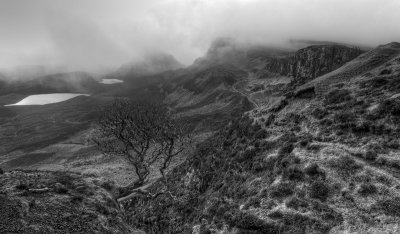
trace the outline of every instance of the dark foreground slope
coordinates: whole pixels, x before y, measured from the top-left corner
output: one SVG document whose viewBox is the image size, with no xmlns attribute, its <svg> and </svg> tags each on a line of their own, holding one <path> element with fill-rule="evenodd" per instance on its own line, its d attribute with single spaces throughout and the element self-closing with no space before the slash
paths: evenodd
<svg viewBox="0 0 400 234">
<path fill-rule="evenodd" d="M 236 233 L 398 233 L 400 229 L 400 144 L 399 140 L 400 110 L 400 51 L 397 43 L 391 43 L 368 52 L 338 69 L 306 84 L 312 87 L 324 79 L 324 91 L 316 95 L 287 95 L 279 108 L 275 108 L 262 112 L 256 109 L 239 119 L 235 120 L 198 147 L 196 153 L 170 175 L 173 191 L 177 198 L 161 196 L 155 200 L 137 198 L 124 204 L 130 216 L 129 223 L 150 233 L 212 233 L 220 231 Z M 313 88 L 306 92 L 314 93 Z M 152 189 L 157 190 L 156 184 Z"/>
<path fill-rule="evenodd" d="M 104 188 L 111 188 L 105 182 L 100 179 L 87 177 L 83 177 L 78 174 L 59 172 L 33 171 L 13 171 L 4 174 L 0 174 L 0 233 L 28 233 L 26 234 L 41 233 L 139 233 L 125 223 L 125 217 L 109 192 Z"/>
</svg>

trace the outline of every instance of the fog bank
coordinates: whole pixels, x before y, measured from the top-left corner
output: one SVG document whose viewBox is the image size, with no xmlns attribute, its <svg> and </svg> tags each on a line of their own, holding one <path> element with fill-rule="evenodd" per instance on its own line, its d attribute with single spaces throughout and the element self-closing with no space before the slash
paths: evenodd
<svg viewBox="0 0 400 234">
<path fill-rule="evenodd" d="M 37 0 L 33 1 L 13 0 L 1 0 L 0 7 L 0 69 L 8 69 L 13 67 L 41 65 L 59 67 L 78 70 L 99 71 L 116 68 L 125 63 L 139 60 L 144 54 L 162 51 L 172 54 L 181 62 L 188 65 L 195 59 L 205 53 L 211 41 L 218 37 L 233 37 L 242 41 L 269 44 L 281 44 L 290 39 L 302 39 L 335 41 L 373 46 L 394 41 L 400 41 L 400 1 L 396 0 L 226 0 L 88 0 Z"/>
</svg>

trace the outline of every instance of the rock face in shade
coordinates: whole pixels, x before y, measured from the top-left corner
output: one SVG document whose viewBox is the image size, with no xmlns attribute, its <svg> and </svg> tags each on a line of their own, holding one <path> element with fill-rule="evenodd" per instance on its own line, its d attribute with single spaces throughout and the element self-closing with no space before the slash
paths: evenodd
<svg viewBox="0 0 400 234">
<path fill-rule="evenodd" d="M 351 48 L 340 45 L 317 45 L 298 50 L 295 54 L 288 56 L 273 59 L 267 64 L 265 69 L 275 73 L 296 78 L 300 80 L 310 80 L 330 72 L 340 67 L 360 55 L 363 52 L 358 48 Z"/>
</svg>

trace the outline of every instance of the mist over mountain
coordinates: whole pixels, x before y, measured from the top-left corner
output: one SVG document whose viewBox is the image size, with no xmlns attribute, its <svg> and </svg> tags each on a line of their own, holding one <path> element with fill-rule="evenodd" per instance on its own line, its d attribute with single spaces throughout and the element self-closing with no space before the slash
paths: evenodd
<svg viewBox="0 0 400 234">
<path fill-rule="evenodd" d="M 123 77 L 127 77 L 132 76 L 134 77 L 158 74 L 167 71 L 171 71 L 179 69 L 185 66 L 175 59 L 172 55 L 163 53 L 154 53 L 145 56 L 141 61 L 125 64 L 116 70 L 113 74 L 118 77 L 122 76 Z"/>
<path fill-rule="evenodd" d="M 19 66 L 46 66 L 65 67 L 73 71 L 80 70 L 93 72 L 108 71 L 135 60 L 139 62 L 142 57 L 155 51 L 161 51 L 174 56 L 185 65 L 189 65 L 196 59 L 204 54 L 213 40 L 219 37 L 230 37 L 240 41 L 272 46 L 285 45 L 289 39 L 302 39 L 318 41 L 329 41 L 373 47 L 390 42 L 400 37 L 397 23 L 400 19 L 397 13 L 400 9 L 399 2 L 395 0 L 380 2 L 373 0 L 364 1 L 358 0 L 347 1 L 341 0 L 316 1 L 312 0 L 295 1 L 291 0 L 276 1 L 272 0 L 263 1 L 255 0 L 219 0 L 215 1 L 201 0 L 190 0 L 176 1 L 162 0 L 140 1 L 120 0 L 113 2 L 102 0 L 88 0 L 71 2 L 44 0 L 30 1 L 23 4 L 19 1 L 3 0 L 0 7 L 0 55 L 0 69 L 7 69 Z"/>
</svg>

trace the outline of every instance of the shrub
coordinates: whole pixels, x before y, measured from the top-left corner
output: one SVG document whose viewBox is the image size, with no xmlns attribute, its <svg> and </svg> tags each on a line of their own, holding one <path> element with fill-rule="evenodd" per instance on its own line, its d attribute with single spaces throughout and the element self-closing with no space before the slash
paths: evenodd
<svg viewBox="0 0 400 234">
<path fill-rule="evenodd" d="M 399 117 L 400 115 L 400 101 L 397 99 L 388 99 L 379 104 L 379 105 L 375 113 L 375 116 L 378 117 L 382 118 L 383 117 L 390 114 L 390 115 Z"/>
<path fill-rule="evenodd" d="M 278 141 L 280 144 L 284 144 L 286 145 L 292 143 L 296 143 L 298 140 L 297 135 L 290 131 L 285 131 L 287 132 L 283 133 L 281 137 L 279 137 Z"/>
<path fill-rule="evenodd" d="M 387 75 L 391 74 L 392 71 L 389 69 L 385 69 L 383 70 L 378 74 L 381 75 Z"/>
<path fill-rule="evenodd" d="M 298 210 L 300 208 L 307 208 L 308 206 L 308 205 L 307 201 L 301 199 L 295 196 L 292 196 L 294 197 L 289 198 L 285 203 L 287 207 L 292 208 Z"/>
<path fill-rule="evenodd" d="M 396 160 L 392 160 L 390 163 L 390 166 L 397 169 L 400 169 L 400 161 Z"/>
<path fill-rule="evenodd" d="M 258 173 L 256 172 L 260 172 L 266 170 L 272 171 L 273 170 L 275 161 L 272 159 L 268 159 L 266 160 L 262 157 L 257 157 L 256 160 L 253 160 L 252 165 L 252 171 Z"/>
<path fill-rule="evenodd" d="M 320 219 L 330 223 L 333 224 L 338 224 L 343 222 L 343 216 L 339 213 L 330 207 L 329 205 L 318 200 L 313 200 L 315 201 L 311 201 L 311 203 L 312 209 L 318 212 L 318 215 Z"/>
<path fill-rule="evenodd" d="M 55 181 L 69 188 L 73 187 L 74 185 L 73 181 L 76 179 L 73 176 L 63 172 L 61 172 L 57 174 L 55 178 Z"/>
<path fill-rule="evenodd" d="M 224 214 L 225 221 L 226 219 L 228 223 L 231 226 L 236 227 L 240 229 L 242 229 L 240 233 L 279 233 L 280 228 L 277 224 L 263 220 L 254 215 L 239 211 L 229 211 Z"/>
<path fill-rule="evenodd" d="M 284 99 L 280 101 L 272 107 L 270 109 L 271 112 L 278 112 L 288 105 L 289 102 L 285 99 Z"/>
<path fill-rule="evenodd" d="M 304 179 L 304 172 L 298 167 L 300 166 L 295 165 L 291 165 L 284 170 L 283 175 L 284 178 L 295 181 L 300 181 Z"/>
<path fill-rule="evenodd" d="M 256 207 L 260 207 L 260 198 L 256 197 L 250 197 L 246 203 L 243 208 L 245 210 L 251 207 L 258 208 Z"/>
<path fill-rule="evenodd" d="M 300 162 L 300 158 L 294 156 L 291 154 L 287 154 L 289 155 L 278 155 L 274 163 L 274 172 L 276 175 L 281 173 L 285 171 L 286 169 L 292 165 L 301 163 Z"/>
<path fill-rule="evenodd" d="M 376 159 L 376 163 L 383 166 L 388 164 L 388 159 L 384 157 L 380 156 Z"/>
<path fill-rule="evenodd" d="M 389 141 L 385 143 L 385 146 L 388 148 L 395 149 L 399 149 L 400 147 L 400 145 L 397 139 L 393 139 L 389 140 Z"/>
<path fill-rule="evenodd" d="M 335 168 L 339 171 L 346 173 L 346 174 L 354 172 L 354 171 L 362 168 L 362 165 L 358 164 L 351 156 L 345 155 L 346 156 L 341 156 L 338 158 L 331 159 L 328 163 L 330 166 Z"/>
<path fill-rule="evenodd" d="M 286 122 L 287 123 L 293 123 L 297 125 L 299 125 L 303 120 L 304 118 L 305 117 L 299 114 L 294 113 L 290 113 L 285 115 L 284 119 Z"/>
<path fill-rule="evenodd" d="M 317 143 L 313 144 L 309 144 L 306 148 L 307 150 L 315 152 L 318 152 L 323 146 Z"/>
<path fill-rule="evenodd" d="M 309 145 L 310 141 L 311 143 L 313 139 L 313 136 L 310 134 L 305 134 L 301 136 L 300 137 L 299 143 L 301 147 L 307 147 L 305 146 Z"/>
<path fill-rule="evenodd" d="M 391 198 L 386 199 L 382 200 L 380 200 L 373 206 L 376 208 L 380 209 L 387 215 L 393 216 L 400 217 L 400 197 L 393 197 Z"/>
<path fill-rule="evenodd" d="M 352 99 L 350 91 L 343 89 L 337 89 L 329 92 L 324 98 L 324 104 L 327 105 L 338 104 L 343 102 L 348 101 Z"/>
<path fill-rule="evenodd" d="M 255 133 L 254 138 L 257 139 L 263 139 L 267 137 L 268 136 L 268 132 L 267 131 L 263 129 L 260 129 Z"/>
<path fill-rule="evenodd" d="M 391 129 L 386 127 L 387 126 L 383 123 L 379 123 L 381 124 L 376 124 L 370 125 L 370 129 L 373 134 L 378 135 L 386 134 L 390 133 Z"/>
<path fill-rule="evenodd" d="M 323 119 L 328 113 L 325 109 L 317 108 L 316 108 L 312 111 L 311 115 L 315 118 L 319 120 Z"/>
<path fill-rule="evenodd" d="M 70 200 L 72 203 L 79 203 L 83 201 L 84 197 L 81 195 L 73 195 Z"/>
<path fill-rule="evenodd" d="M 59 183 L 56 183 L 54 189 L 55 192 L 59 194 L 66 194 L 68 191 L 68 189 L 63 185 Z"/>
<path fill-rule="evenodd" d="M 319 124 L 323 126 L 330 127 L 332 124 L 333 126 L 333 120 L 330 118 L 324 118 L 320 120 L 319 123 Z"/>
<path fill-rule="evenodd" d="M 299 144 L 300 144 L 300 146 L 304 148 L 305 147 L 311 142 L 309 139 L 304 139 L 302 140 L 301 140 Z"/>
<path fill-rule="evenodd" d="M 363 134 L 369 133 L 371 129 L 370 130 L 371 123 L 364 120 L 360 121 L 362 122 L 357 123 L 353 126 L 352 130 L 354 133 Z"/>
<path fill-rule="evenodd" d="M 294 145 L 292 143 L 288 143 L 286 144 L 282 147 L 279 149 L 278 154 L 280 156 L 286 155 L 290 154 L 293 150 L 294 149 Z"/>
<path fill-rule="evenodd" d="M 20 182 L 15 188 L 19 190 L 28 190 L 28 185 L 26 183 Z"/>
<path fill-rule="evenodd" d="M 104 181 L 100 186 L 102 187 L 108 191 L 112 191 L 115 187 L 115 185 L 113 181 L 107 180 L 108 181 Z"/>
<path fill-rule="evenodd" d="M 382 143 L 375 142 L 371 142 L 367 144 L 367 150 L 369 150 L 379 153 L 385 153 L 385 149 L 386 150 Z"/>
<path fill-rule="evenodd" d="M 107 216 L 108 215 L 111 213 L 108 208 L 107 208 L 103 205 L 99 203 L 94 203 L 94 204 L 96 211 L 103 215 Z"/>
<path fill-rule="evenodd" d="M 371 183 L 362 183 L 359 188 L 358 191 L 359 194 L 363 196 L 367 196 L 373 194 L 377 192 L 377 189 L 375 185 Z"/>
<path fill-rule="evenodd" d="M 306 174 L 311 177 L 321 177 L 325 179 L 325 172 L 319 167 L 317 163 L 313 163 L 309 165 L 305 168 L 305 174 Z"/>
<path fill-rule="evenodd" d="M 328 198 L 330 190 L 329 186 L 325 183 L 321 181 L 316 181 L 312 183 L 309 189 L 309 194 L 311 198 L 320 199 L 318 200 L 324 201 Z"/>
<path fill-rule="evenodd" d="M 265 122 L 265 126 L 270 126 L 275 120 L 276 116 L 274 114 L 270 114 L 267 118 Z"/>
<path fill-rule="evenodd" d="M 236 158 L 236 161 L 240 163 L 246 161 L 250 161 L 256 156 L 257 152 L 258 151 L 254 148 L 252 149 L 247 149 Z"/>
<path fill-rule="evenodd" d="M 353 112 L 349 111 L 342 111 L 335 114 L 334 114 L 333 118 L 334 122 L 339 128 L 346 129 L 352 129 L 356 128 L 356 119 L 357 117 Z"/>
<path fill-rule="evenodd" d="M 278 184 L 273 186 L 270 188 L 270 192 L 269 194 L 271 198 L 283 198 L 293 194 L 294 192 L 294 188 L 293 184 L 285 182 L 282 182 Z"/>
<path fill-rule="evenodd" d="M 368 150 L 365 154 L 364 156 L 366 160 L 373 161 L 375 161 L 376 160 L 378 156 L 376 152 L 371 150 Z"/>
<path fill-rule="evenodd" d="M 252 131 L 255 132 L 259 132 L 257 131 L 262 130 L 262 128 L 260 124 L 257 123 L 252 126 Z"/>
</svg>

